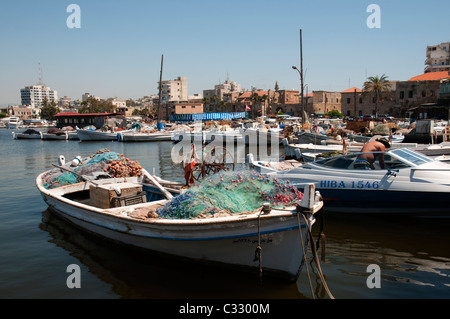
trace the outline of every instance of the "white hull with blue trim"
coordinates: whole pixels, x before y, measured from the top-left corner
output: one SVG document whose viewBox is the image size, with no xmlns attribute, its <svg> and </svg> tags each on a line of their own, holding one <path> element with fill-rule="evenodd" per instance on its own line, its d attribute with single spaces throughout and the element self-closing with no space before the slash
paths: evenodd
<svg viewBox="0 0 450 319">
<path fill-rule="evenodd" d="M 305 183 L 314 183 L 323 197 L 326 211 L 345 213 L 380 213 L 417 215 L 427 217 L 450 216 L 450 208 L 448 200 L 450 193 L 450 165 L 426 156 L 412 150 L 399 148 L 384 152 L 386 168 L 382 170 L 376 160 L 375 169 L 367 170 L 355 169 L 353 165 L 356 158 L 360 153 L 355 153 L 333 157 L 304 164 L 290 170 L 282 171 L 271 169 L 256 161 L 249 163 L 255 168 L 267 174 L 274 174 L 281 179 L 288 180 L 299 188 Z"/>
<path fill-rule="evenodd" d="M 44 172 L 36 178 L 37 187 L 51 210 L 83 229 L 117 242 L 153 251 L 199 261 L 214 262 L 244 269 L 259 269 L 259 261 L 255 259 L 255 250 L 260 240 L 261 246 L 262 262 L 261 266 L 264 272 L 292 280 L 296 280 L 303 264 L 311 228 L 315 221 L 314 214 L 323 208 L 323 203 L 319 195 L 314 189 L 314 185 L 305 193 L 305 197 L 300 203 L 302 213 L 298 213 L 294 207 L 287 207 L 283 210 L 272 209 L 269 213 L 251 212 L 223 217 L 188 219 L 165 219 L 133 214 L 142 209 L 150 210 L 164 205 L 169 201 L 159 195 L 155 197 L 155 185 L 150 185 L 151 181 L 135 177 L 127 178 L 127 184 L 132 183 L 143 186 L 149 201 L 127 206 L 108 208 L 99 208 L 91 205 L 88 193 L 91 182 L 79 183 L 52 189 L 46 189 L 43 182 Z M 98 184 L 114 183 L 114 189 L 122 187 L 123 179 L 103 179 L 94 182 Z M 168 182 L 157 179 L 158 183 L 164 185 L 174 195 L 180 192 Z M 145 172 L 144 176 L 150 176 Z"/>
</svg>

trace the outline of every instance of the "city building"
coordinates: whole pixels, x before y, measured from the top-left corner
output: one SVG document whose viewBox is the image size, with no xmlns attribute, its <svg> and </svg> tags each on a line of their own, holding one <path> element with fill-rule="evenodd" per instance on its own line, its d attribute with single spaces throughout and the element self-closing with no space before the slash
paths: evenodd
<svg viewBox="0 0 450 319">
<path fill-rule="evenodd" d="M 316 91 L 313 91 L 313 95 L 312 110 L 307 110 L 307 113 L 318 115 L 324 115 L 330 111 L 335 110 L 341 112 L 341 92 Z"/>
<path fill-rule="evenodd" d="M 443 112 L 439 100 L 441 89 L 441 84 L 450 77 L 450 71 L 440 71 L 438 72 L 428 72 L 411 78 L 407 81 L 400 81 L 397 83 L 396 96 L 395 98 L 399 116 L 411 117 L 419 119 L 435 117 L 442 118 L 448 118 L 448 112 Z"/>
<path fill-rule="evenodd" d="M 298 90 L 280 90 L 276 91 L 279 93 L 279 103 L 282 104 L 299 104 L 300 99 L 300 95 Z"/>
<path fill-rule="evenodd" d="M 424 72 L 426 73 L 431 72 L 450 71 L 450 42 L 444 42 L 438 45 L 428 46 L 427 45 L 426 54 L 425 66 L 426 65 Z"/>
<path fill-rule="evenodd" d="M 177 79 L 165 81 L 162 81 L 161 84 L 158 82 L 161 86 L 161 102 L 162 104 L 170 102 L 188 101 L 188 93 L 187 78 L 179 76 Z"/>
<path fill-rule="evenodd" d="M 362 106 L 362 100 L 363 102 L 362 93 L 363 92 L 361 89 L 354 87 L 350 88 L 341 92 L 341 113 L 345 116 L 358 116 L 363 115 Z"/>
<path fill-rule="evenodd" d="M 58 103 L 57 98 L 58 99 L 56 90 L 52 90 L 44 85 L 33 85 L 31 86 L 26 86 L 20 90 L 21 96 L 21 104 L 24 106 L 30 106 L 34 108 L 40 108 L 46 98 L 49 103 L 53 102 Z"/>
</svg>

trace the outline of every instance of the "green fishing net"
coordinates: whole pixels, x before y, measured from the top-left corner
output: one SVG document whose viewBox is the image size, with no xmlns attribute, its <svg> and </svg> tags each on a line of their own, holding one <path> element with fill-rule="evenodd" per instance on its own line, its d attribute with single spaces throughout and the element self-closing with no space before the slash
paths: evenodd
<svg viewBox="0 0 450 319">
<path fill-rule="evenodd" d="M 302 193 L 287 181 L 283 181 L 254 171 L 241 171 L 239 172 L 230 171 L 226 172 L 220 172 L 208 178 L 206 178 L 198 185 L 193 187 L 186 192 L 180 195 L 175 197 L 161 209 L 157 210 L 157 214 L 162 218 L 177 219 L 188 219 L 202 217 L 206 217 L 220 213 L 233 214 L 245 212 L 251 212 L 261 208 L 264 203 L 270 203 L 272 207 L 279 208 L 296 205 L 303 197 Z"/>
<path fill-rule="evenodd" d="M 115 177 L 140 176 L 140 166 L 137 162 L 133 162 L 123 156 L 123 154 L 112 152 L 107 149 L 103 149 L 92 155 L 81 160 L 80 164 L 74 167 L 72 165 L 72 161 L 61 166 L 76 173 L 75 174 L 59 168 L 55 168 L 46 173 L 43 179 L 45 189 L 51 189 L 80 182 L 86 180 L 77 175 L 81 175 L 90 180 L 95 180 L 101 178 Z"/>
</svg>

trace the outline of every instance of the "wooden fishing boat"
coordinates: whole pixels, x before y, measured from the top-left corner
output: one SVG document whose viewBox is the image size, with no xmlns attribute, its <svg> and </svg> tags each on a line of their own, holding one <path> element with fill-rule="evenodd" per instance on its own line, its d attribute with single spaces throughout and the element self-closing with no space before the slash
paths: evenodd
<svg viewBox="0 0 450 319">
<path fill-rule="evenodd" d="M 246 270 L 258 270 L 290 280 L 296 280 L 304 262 L 304 253 L 307 248 L 310 231 L 315 220 L 314 216 L 323 206 L 320 194 L 316 192 L 313 184 L 305 188 L 304 195 L 298 206 L 285 207 L 278 209 L 265 205 L 258 210 L 229 215 L 215 214 L 206 218 L 178 219 L 161 218 L 157 213 L 158 209 L 175 200 L 185 192 L 181 184 L 163 180 L 142 169 L 142 175 L 124 178 L 108 178 L 84 181 L 53 188 L 46 187 L 46 177 L 51 171 L 41 173 L 36 179 L 36 185 L 44 200 L 52 211 L 85 230 L 120 243 L 200 262 L 216 263 Z M 67 164 L 53 170 L 61 169 L 71 171 L 72 167 Z M 257 249 L 262 259 L 254 258 Z"/>
</svg>

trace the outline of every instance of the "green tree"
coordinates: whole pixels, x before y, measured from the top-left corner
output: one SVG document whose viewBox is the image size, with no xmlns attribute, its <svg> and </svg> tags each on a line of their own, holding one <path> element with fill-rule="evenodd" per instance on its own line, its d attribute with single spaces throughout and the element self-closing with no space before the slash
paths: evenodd
<svg viewBox="0 0 450 319">
<path fill-rule="evenodd" d="M 54 116 L 56 114 L 60 112 L 60 110 L 57 106 L 56 102 L 49 102 L 47 98 L 48 97 L 45 97 L 42 103 L 41 112 L 41 119 L 52 121 L 55 119 Z"/>
<path fill-rule="evenodd" d="M 369 77 L 367 81 L 364 83 L 363 92 L 362 96 L 372 96 L 375 100 L 375 117 L 379 116 L 378 115 L 378 110 L 379 102 L 383 100 L 383 99 L 387 93 L 391 92 L 391 86 L 387 76 L 384 73 L 381 77 L 377 75 L 378 76 L 373 76 Z"/>
<path fill-rule="evenodd" d="M 114 112 L 115 108 L 111 101 L 102 100 L 98 100 L 92 97 L 89 97 L 86 102 L 86 104 L 81 107 L 79 111 L 79 113 L 110 113 Z"/>
<path fill-rule="evenodd" d="M 332 110 L 328 112 L 325 115 L 331 118 L 338 117 L 338 118 L 342 118 L 345 116 L 342 113 L 337 110 Z"/>
</svg>

